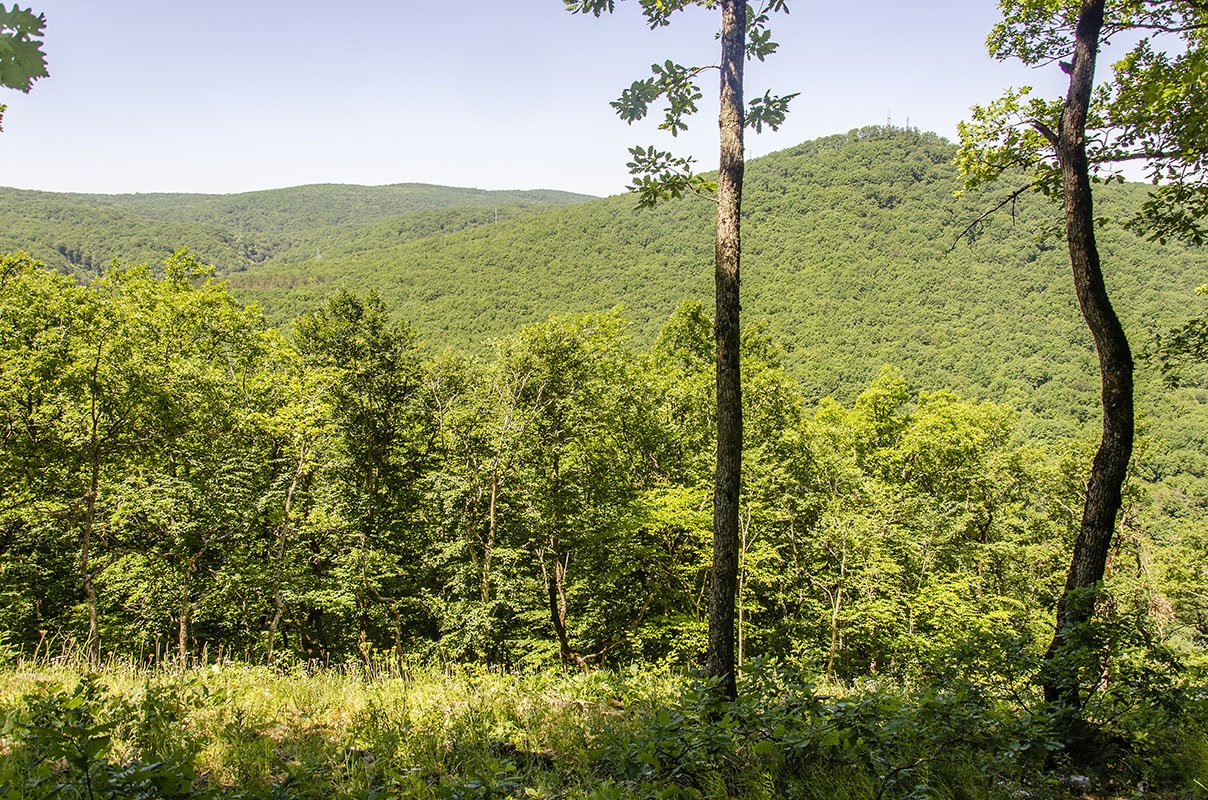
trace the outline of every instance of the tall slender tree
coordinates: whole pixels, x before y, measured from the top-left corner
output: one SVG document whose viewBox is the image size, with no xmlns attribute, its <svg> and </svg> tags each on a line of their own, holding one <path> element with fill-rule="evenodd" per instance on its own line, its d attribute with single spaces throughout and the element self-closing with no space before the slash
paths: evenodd
<svg viewBox="0 0 1208 800">
<path fill-rule="evenodd" d="M 706 664 L 707 675 L 720 678 L 725 695 L 735 697 L 735 630 L 738 560 L 740 548 L 739 513 L 742 447 L 742 412 L 740 358 L 740 270 L 741 250 L 740 217 L 744 164 L 743 121 L 743 70 L 747 7 L 744 0 L 728 0 L 722 4 L 722 44 L 719 123 L 720 149 L 715 255 L 716 306 L 715 311 L 716 381 L 718 436 L 714 494 L 714 553 L 710 589 L 708 650 Z"/>
<path fill-rule="evenodd" d="M 687 192 L 716 194 L 717 208 L 715 250 L 716 313 L 715 318 L 717 422 L 718 430 L 714 494 L 714 551 L 709 597 L 709 634 L 706 662 L 706 674 L 719 680 L 720 691 L 727 697 L 735 697 L 735 633 L 737 578 L 740 545 L 739 510 L 743 434 L 740 359 L 740 319 L 741 205 L 744 165 L 744 127 L 780 126 L 793 95 L 774 97 L 767 93 L 744 108 L 744 63 L 749 56 L 762 60 L 777 49 L 768 29 L 769 14 L 788 10 L 786 0 L 765 0 L 757 11 L 744 0 L 639 0 L 651 29 L 668 25 L 672 14 L 694 6 L 721 11 L 721 60 L 716 66 L 685 67 L 669 60 L 652 66 L 652 77 L 634 82 L 613 105 L 620 117 L 630 123 L 645 118 L 651 104 L 664 97 L 667 111 L 659 127 L 675 135 L 687 128 L 686 118 L 697 110 L 697 101 L 703 96 L 695 79 L 712 67 L 720 71 L 720 156 L 717 182 L 709 181 L 694 172 L 691 158 L 681 158 L 655 148 L 631 148 L 630 172 L 636 176 L 631 190 L 639 194 L 639 206 L 652 206 L 661 199 L 678 197 Z M 615 11 L 615 0 L 563 0 L 570 12 L 600 14 Z"/>
<path fill-rule="evenodd" d="M 1115 169 L 1123 162 L 1141 162 L 1156 186 L 1131 226 L 1158 240 L 1174 235 L 1201 242 L 1204 233 L 1199 221 L 1208 209 L 1208 114 L 1204 113 L 1206 95 L 1204 33 L 1208 26 L 1208 7 L 1197 0 L 1060 0 L 1000 0 L 1004 19 L 989 36 L 990 53 L 998 59 L 1013 57 L 1033 66 L 1055 65 L 1070 77 L 1064 101 L 1029 97 L 1030 89 L 1013 90 L 991 105 L 974 108 L 972 121 L 962 124 L 959 163 L 969 185 L 1021 174 L 1026 182 L 1012 196 L 1034 189 L 1060 200 L 1076 297 L 1097 351 L 1101 375 L 1102 439 L 1090 469 L 1079 529 L 1042 678 L 1046 700 L 1061 705 L 1069 745 L 1080 739 L 1082 703 L 1075 653 L 1076 635 L 1093 618 L 1096 588 L 1102 582 L 1132 450 L 1134 432 L 1133 361 L 1128 339 L 1106 291 L 1097 242 L 1092 182 L 1122 178 Z M 1096 63 L 1102 46 L 1124 31 L 1140 40 L 1113 68 L 1112 78 L 1096 87 Z M 1159 43 L 1159 37 L 1177 37 L 1177 44 Z"/>
</svg>

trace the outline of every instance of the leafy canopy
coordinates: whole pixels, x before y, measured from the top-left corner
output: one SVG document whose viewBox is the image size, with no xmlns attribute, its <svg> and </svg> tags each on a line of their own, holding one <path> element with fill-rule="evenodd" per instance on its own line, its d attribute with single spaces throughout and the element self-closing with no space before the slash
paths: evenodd
<svg viewBox="0 0 1208 800">
<path fill-rule="evenodd" d="M 715 64 L 689 67 L 668 60 L 651 66 L 651 76 L 634 81 L 611 105 L 621 119 L 630 124 L 645 119 L 654 103 L 664 100 L 664 119 L 657 127 L 675 136 L 688 129 L 686 119 L 698 111 L 697 103 L 703 96 L 697 79 L 705 72 L 719 68 Z M 710 195 L 716 188 L 716 183 L 698 174 L 693 166 L 695 160 L 653 147 L 630 147 L 631 160 L 626 164 L 635 179 L 628 189 L 639 196 L 639 208 L 651 207 L 661 200 L 678 198 L 688 193 Z M 758 9 L 749 4 L 746 19 L 746 57 L 762 61 L 777 51 L 779 45 L 771 39 L 770 15 L 777 12 L 788 13 L 787 0 L 765 0 Z M 776 131 L 786 118 L 789 104 L 798 93 L 780 96 L 766 92 L 749 102 L 744 114 L 744 126 L 762 132 L 764 126 Z M 642 12 L 651 29 L 669 25 L 672 14 L 690 7 L 717 8 L 718 0 L 640 0 Z M 592 14 L 597 17 L 615 11 L 616 0 L 564 0 L 565 8 L 572 13 Z"/>
<path fill-rule="evenodd" d="M 1087 153 L 1097 180 L 1122 181 L 1121 166 L 1132 161 L 1141 164 L 1154 189 L 1129 226 L 1156 241 L 1178 238 L 1202 244 L 1208 233 L 1202 222 L 1208 212 L 1208 53 L 1208 6 L 1197 0 L 1118 0 L 1106 3 L 1101 47 L 1126 36 L 1132 48 L 1112 65 L 1111 76 L 1094 89 L 1087 120 Z M 972 119 L 959 125 L 961 147 L 957 162 L 970 187 L 988 183 L 1007 173 L 1029 175 L 1029 187 L 1055 197 L 1060 191 L 1060 171 L 1054 146 L 1059 132 L 1062 100 L 1035 97 L 1030 86 L 1009 90 L 992 104 L 974 106 Z M 987 38 L 990 54 L 1001 61 L 1011 57 L 1031 66 L 1059 65 L 1064 71 L 1072 71 L 1073 34 L 1080 3 L 1075 0 L 1000 0 L 1003 19 Z"/>
<path fill-rule="evenodd" d="M 46 22 L 44 14 L 35 15 L 31 9 L 22 9 L 16 4 L 10 9 L 0 3 L 0 85 L 27 93 L 37 78 L 48 77 L 45 55 L 40 40 L 43 35 Z"/>
</svg>

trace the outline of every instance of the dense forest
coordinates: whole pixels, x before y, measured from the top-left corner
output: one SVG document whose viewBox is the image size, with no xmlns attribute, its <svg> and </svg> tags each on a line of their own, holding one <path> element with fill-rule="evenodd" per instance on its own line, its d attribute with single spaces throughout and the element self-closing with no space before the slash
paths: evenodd
<svg viewBox="0 0 1208 800">
<path fill-rule="evenodd" d="M 609 105 L 628 124 L 654 117 L 671 138 L 696 126 L 709 75 L 717 75 L 717 172 L 655 145 L 630 147 L 630 196 L 599 199 L 561 191 L 324 184 L 237 194 L 65 194 L 0 188 L 0 798 L 116 800 L 650 799 L 1083 800 L 1208 797 L 1208 266 L 1207 5 L 1201 0 L 1003 0 L 985 46 L 991 58 L 1052 71 L 1058 91 L 1018 86 L 970 107 L 954 144 L 911 127 L 867 126 L 748 161 L 745 137 L 784 125 L 801 92 L 751 86 L 745 66 L 778 53 L 772 30 L 788 0 L 640 0 L 638 13 L 653 31 L 693 8 L 713 13 L 720 53 L 713 63 L 657 61 Z M 49 74 L 41 13 L 0 3 L 0 87 L 25 93 Z M 617 12 L 616 0 L 562 0 L 564 12 L 597 19 Z M 422 123 L 420 114 L 390 138 L 397 150 Z M 426 36 L 443 56 L 457 44 Z M 360 54 L 372 37 L 344 37 Z"/>
<path fill-rule="evenodd" d="M 694 666 L 705 648 L 714 444 L 713 323 L 700 298 L 707 294 L 707 206 L 684 199 L 638 215 L 624 196 L 544 209 L 570 199 L 536 192 L 496 204 L 476 195 L 403 200 L 297 190 L 307 224 L 291 228 L 283 194 L 239 199 L 38 197 L 25 246 L 50 262 L 17 252 L 0 260 L 0 654 L 42 663 L 122 657 L 134 664 L 250 663 L 391 672 L 458 664 L 521 673 L 558 664 L 575 671 L 642 665 L 646 676 Z M 1097 415 L 1092 348 L 1069 295 L 1052 206 L 1036 198 L 956 241 L 988 199 L 957 195 L 952 145 L 916 130 L 869 128 L 776 153 L 748 165 L 746 323 L 742 340 L 745 421 L 738 612 L 738 655 L 755 682 L 789 680 L 765 665 L 786 664 L 832 686 L 965 687 L 960 712 L 894 702 L 875 692 L 859 706 L 817 708 L 815 749 L 841 717 L 889 762 L 859 761 L 885 796 L 909 796 L 895 781 L 921 769 L 945 724 L 972 725 L 1006 697 L 1022 764 L 1035 762 L 1035 732 L 1026 701 L 1049 638 L 1077 526 Z M 1079 667 L 1084 676 L 1107 675 L 1087 712 L 1123 736 L 1180 731 L 1208 645 L 1208 370 L 1190 363 L 1173 387 L 1145 356 L 1137 376 L 1142 425 L 1097 624 L 1115 644 Z M 1140 346 L 1198 316 L 1206 258 L 1194 247 L 1146 242 L 1108 222 L 1101 233 L 1121 314 Z M 1103 193 L 1108 218 L 1124 218 L 1144 192 L 1128 184 Z M 752 708 L 747 736 L 766 737 L 783 709 Z M 674 702 L 635 683 L 607 688 L 636 704 Z M 712 712 L 688 698 L 677 709 L 709 736 Z M 933 726 L 908 745 L 880 725 Z M 53 703 L 101 704 L 87 684 Z M 201 245 L 154 260 L 174 236 Z M 377 220 L 347 210 L 359 202 L 383 204 Z"/>
<path fill-rule="evenodd" d="M 183 657 L 221 648 L 256 659 L 294 657 L 326 662 L 421 655 L 499 663 L 622 663 L 636 658 L 690 664 L 700 649 L 710 463 L 710 320 L 699 304 L 705 209 L 687 200 L 637 216 L 617 198 L 427 236 L 395 247 L 396 223 L 351 227 L 324 245 L 332 257 L 251 268 L 229 261 L 233 290 L 186 252 L 149 266 L 117 266 L 84 284 L 10 256 L 4 272 L 4 570 L 2 626 L 12 647 L 80 646 Z M 1042 638 L 1079 504 L 1077 474 L 1095 418 L 1090 348 L 1074 314 L 1040 201 L 953 247 L 978 199 L 955 199 L 950 144 L 910 130 L 872 129 L 810 143 L 751 163 L 748 306 L 757 316 L 744 335 L 748 414 L 741 636 L 746 654 L 800 657 L 840 676 L 919 669 L 970 620 Z M 1204 638 L 1204 505 L 1208 492 L 1205 375 L 1193 369 L 1176 390 L 1147 368 L 1141 384 L 1145 431 L 1118 543 L 1122 608 L 1154 611 L 1163 636 L 1197 659 Z M 456 201 L 389 186 L 362 199 L 300 190 L 226 202 L 182 196 L 96 199 L 93 241 L 105 241 L 108 208 L 196 225 L 233 212 L 289 239 L 286 208 L 313 200 L 300 219 L 336 222 L 358 201 L 383 208 Z M 1138 338 L 1194 315 L 1194 282 L 1206 264 L 1198 250 L 1152 244 L 1107 227 L 1114 288 Z M 303 276 L 320 300 L 287 325 L 242 304 L 288 273 Z M 481 208 L 453 205 L 403 218 L 453 226 Z M 442 279 L 472 306 L 424 303 L 399 285 L 439 293 Z M 477 324 L 486 332 L 536 314 L 543 320 L 454 350 Z M 795 222 L 804 207 L 823 209 L 836 220 L 806 227 Z M 1137 194 L 1124 185 L 1104 205 L 1124 208 Z M 559 303 L 593 311 L 558 315 Z M 425 326 L 406 318 L 421 304 Z M 488 326 L 478 305 L 498 313 Z"/>
</svg>

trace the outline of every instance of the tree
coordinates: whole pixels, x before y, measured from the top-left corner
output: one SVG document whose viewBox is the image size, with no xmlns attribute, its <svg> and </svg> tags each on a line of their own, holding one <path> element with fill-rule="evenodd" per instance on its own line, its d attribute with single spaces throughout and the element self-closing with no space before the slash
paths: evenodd
<svg viewBox="0 0 1208 800">
<path fill-rule="evenodd" d="M 675 135 L 687 128 L 686 117 L 695 112 L 702 95 L 695 78 L 712 67 L 720 72 L 720 162 L 716 184 L 694 173 L 691 158 L 680 158 L 654 148 L 632 148 L 631 173 L 637 176 L 631 189 L 639 195 L 639 206 L 652 206 L 659 200 L 716 189 L 717 209 L 715 247 L 716 312 L 715 317 L 717 425 L 718 433 L 714 493 L 714 553 L 709 595 L 709 639 L 706 658 L 706 674 L 718 679 L 722 695 L 735 698 L 735 632 L 738 565 L 740 549 L 739 502 L 743 437 L 740 356 L 739 299 L 741 247 L 740 217 L 744 164 L 743 127 L 779 127 L 792 96 L 774 97 L 767 93 L 744 108 L 744 63 L 747 58 L 763 59 L 777 49 L 768 27 L 769 14 L 788 10 L 786 0 L 765 0 L 757 12 L 743 0 L 639 0 L 651 29 L 668 25 L 673 13 L 694 6 L 720 10 L 722 52 L 718 65 L 688 68 L 670 61 L 652 66 L 652 77 L 634 82 L 613 105 L 620 117 L 630 123 L 645 118 L 651 104 L 665 97 L 667 113 L 659 127 Z M 600 14 L 615 11 L 615 0 L 563 0 L 569 12 Z"/>
<path fill-rule="evenodd" d="M 425 531 L 418 521 L 423 478 L 427 471 L 431 431 L 421 399 L 422 369 L 413 330 L 403 322 L 390 323 L 381 297 L 372 292 L 363 298 L 343 289 L 316 311 L 295 321 L 295 343 L 306 367 L 325 373 L 325 394 L 341 452 L 329 478 L 339 486 L 338 513 L 347 534 L 335 568 L 344 575 L 343 590 L 351 593 L 356 615 L 357 649 L 368 664 L 381 634 L 388 635 L 396 658 L 401 658 L 406 631 L 427 622 L 427 612 L 415 601 L 414 588 L 420 580 Z"/>
<path fill-rule="evenodd" d="M 1194 363 L 1208 361 L 1208 316 L 1200 316 L 1157 336 L 1152 354 L 1168 386 L 1178 386 L 1181 380 L 1183 369 Z M 1197 288 L 1196 293 L 1201 296 L 1208 296 L 1208 283 Z"/>
<path fill-rule="evenodd" d="M 0 256 L 0 480 L 4 487 L 0 510 L 0 571 L 2 621 L 7 634 L 25 642 L 67 615 L 76 600 L 74 525 L 76 502 L 76 454 L 71 438 L 62 433 L 70 404 L 66 398 L 75 361 L 78 322 L 90 306 L 85 291 L 66 277 L 44 270 L 39 262 L 20 254 Z"/>
<path fill-rule="evenodd" d="M 0 86 L 15 89 L 28 94 L 33 82 L 42 77 L 48 77 L 45 55 L 40 41 L 46 24 L 45 16 L 41 14 L 35 15 L 31 9 L 22 9 L 15 3 L 11 9 L 0 3 Z M 0 104 L 0 123 L 6 108 L 5 104 Z"/>
<path fill-rule="evenodd" d="M 182 251 L 163 262 L 164 278 L 155 278 L 149 267 L 114 268 L 85 288 L 22 256 L 0 258 L 0 378 L 0 476 L 5 482 L 5 500 L 0 511 L 0 550 L 43 583 L 7 583 L 20 625 L 76 640 L 92 658 L 100 655 L 102 642 L 138 646 L 167 632 L 184 658 L 199 610 L 215 595 L 214 571 L 230 555 L 258 487 L 262 454 L 253 450 L 254 434 L 244 422 L 254 397 L 247 384 L 262 359 L 260 316 L 236 305 L 223 285 L 208 279 L 208 270 Z M 44 568 L 57 562 L 57 576 Z"/>
<path fill-rule="evenodd" d="M 575 318 L 554 318 L 543 324 L 524 327 L 499 355 L 509 372 L 530 376 L 520 398 L 530 417 L 527 435 L 520 441 L 522 476 L 515 506 L 526 521 L 526 547 L 538 568 L 546 609 L 563 664 L 585 669 L 625 641 L 629 620 L 610 613 L 610 600 L 622 593 L 608 590 L 624 583 L 613 576 L 630 551 L 623 522 L 629 514 L 646 440 L 645 421 L 650 415 L 634 358 L 625 345 L 624 323 L 615 312 Z M 575 647 L 576 640 L 590 643 L 589 651 Z M 594 624 L 582 624 L 590 614 Z"/>
<path fill-rule="evenodd" d="M 525 400 L 532 374 L 501 357 L 486 365 L 461 354 L 446 352 L 433 361 L 425 372 L 425 390 L 436 428 L 441 468 L 432 477 L 433 493 L 439 504 L 444 536 L 440 548 L 442 555 L 442 646 L 448 652 L 489 662 L 504 660 L 503 644 L 510 605 L 502 596 L 500 560 L 507 564 L 518 557 L 500 532 L 511 525 L 510 495 L 520 467 L 521 443 L 527 436 L 536 411 Z"/>
<path fill-rule="evenodd" d="M 152 614 L 131 619 L 118 637 L 129 642 L 159 631 L 154 619 L 170 622 L 178 660 L 188 659 L 202 618 L 225 584 L 216 574 L 235 557 L 264 474 L 260 438 L 248 415 L 261 399 L 248 387 L 263 362 L 266 338 L 259 312 L 239 306 L 208 268 L 184 250 L 163 261 L 163 278 L 156 278 L 146 266 L 111 271 L 93 283 L 93 292 L 113 313 L 107 360 L 123 370 L 99 375 L 129 382 L 98 384 L 96 391 L 130 397 L 126 416 L 131 436 L 123 446 L 116 426 L 101 418 L 112 430 L 108 447 L 102 439 L 99 496 L 88 501 L 96 504 L 97 548 L 102 608 L 118 605 Z M 102 631 L 120 630 L 109 622 Z"/>
<path fill-rule="evenodd" d="M 1092 182 L 1121 179 L 1117 166 L 1130 160 L 1143 163 L 1156 187 L 1131 226 L 1161 241 L 1175 234 L 1198 242 L 1204 237 L 1199 221 L 1208 209 L 1208 156 L 1208 115 L 1204 114 L 1208 60 L 1203 47 L 1208 23 L 1208 8 L 1195 0 L 1060 0 L 1001 0 L 1004 18 L 989 37 L 990 53 L 997 58 L 1015 57 L 1029 65 L 1057 64 L 1070 78 L 1065 100 L 1031 98 L 1029 89 L 1013 90 L 987 107 L 975 107 L 972 121 L 962 124 L 959 163 L 970 186 L 1023 172 L 1028 182 L 1011 196 L 1035 189 L 1062 201 L 1065 233 L 1078 303 L 1095 343 L 1101 371 L 1102 438 L 1090 470 L 1080 525 L 1063 594 L 1058 604 L 1056 632 L 1047 653 L 1043 681 L 1046 701 L 1062 705 L 1067 744 L 1076 744 L 1082 703 L 1077 672 L 1070 654 L 1077 634 L 1093 618 L 1095 589 L 1102 582 L 1134 440 L 1133 363 L 1128 341 L 1105 287 L 1097 243 Z M 1114 68 L 1112 79 L 1096 88 L 1095 69 L 1100 49 L 1122 32 L 1140 40 Z"/>
</svg>

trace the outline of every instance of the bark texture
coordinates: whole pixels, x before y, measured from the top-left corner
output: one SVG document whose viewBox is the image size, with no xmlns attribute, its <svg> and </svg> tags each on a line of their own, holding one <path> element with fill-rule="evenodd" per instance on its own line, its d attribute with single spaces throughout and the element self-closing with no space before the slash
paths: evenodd
<svg viewBox="0 0 1208 800">
<path fill-rule="evenodd" d="M 722 0 L 722 56 L 720 66 L 720 159 L 718 183 L 718 207 L 715 248 L 716 313 L 716 377 L 718 434 L 714 502 L 714 552 L 710 585 L 709 632 L 706 674 L 719 679 L 719 690 L 728 698 L 736 697 L 735 664 L 735 614 L 739 547 L 739 494 L 741 477 L 742 431 L 739 312 L 740 214 L 744 164 L 743 141 L 743 73 L 745 54 L 746 0 Z"/>
<path fill-rule="evenodd" d="M 1102 581 L 1121 500 L 1121 492 L 1132 450 L 1134 430 L 1133 389 L 1133 362 L 1127 338 L 1106 292 L 1095 238 L 1093 204 L 1085 137 L 1087 113 L 1094 81 L 1095 64 L 1104 17 L 1104 0 L 1084 0 L 1079 13 L 1070 85 L 1055 143 L 1061 164 L 1067 240 L 1078 304 L 1094 339 L 1101 372 L 1102 412 L 1102 438 L 1090 472 L 1081 522 L 1063 595 L 1058 605 L 1055 635 L 1046 655 L 1046 668 L 1043 677 L 1045 700 L 1064 704 L 1074 720 L 1082 705 L 1076 673 L 1061 656 L 1072 633 L 1091 618 L 1094 610 L 1093 590 Z"/>
</svg>

